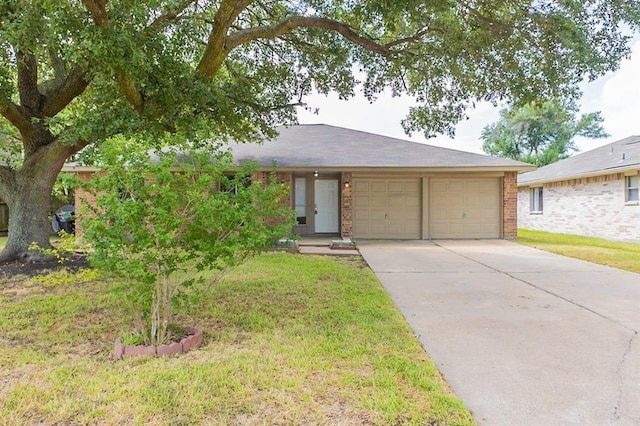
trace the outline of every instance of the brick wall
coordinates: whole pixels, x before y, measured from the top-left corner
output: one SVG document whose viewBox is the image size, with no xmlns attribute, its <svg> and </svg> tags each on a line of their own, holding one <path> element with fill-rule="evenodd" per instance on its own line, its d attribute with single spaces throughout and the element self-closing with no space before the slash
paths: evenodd
<svg viewBox="0 0 640 426">
<path fill-rule="evenodd" d="M 518 193 L 518 220 L 522 228 L 562 233 L 592 236 L 616 240 L 640 241 L 640 205 L 636 203 L 626 203 L 626 180 L 622 173 L 543 184 L 543 212 L 539 214 L 530 212 L 530 187 L 520 187 Z"/>
<path fill-rule="evenodd" d="M 341 202 L 341 237 L 351 237 L 353 234 L 353 225 L 352 214 L 353 210 L 352 205 L 352 186 L 353 184 L 351 172 L 343 172 L 341 175 L 342 191 Z M 349 182 L 349 187 L 345 186 L 345 182 Z"/>
<path fill-rule="evenodd" d="M 517 176 L 517 172 L 504 172 L 502 188 L 503 192 L 502 196 L 503 202 L 503 239 L 515 239 L 517 235 L 518 207 L 517 208 L 518 199 Z"/>
<path fill-rule="evenodd" d="M 281 204 L 292 208 L 293 199 L 292 186 L 292 172 L 276 172 L 276 178 L 277 182 L 286 185 L 289 189 L 289 193 L 287 198 L 283 200 Z M 251 175 L 252 181 L 261 183 L 264 185 L 268 184 L 270 180 L 271 172 L 258 172 Z M 279 223 L 279 219 L 269 219 L 267 223 L 274 224 Z"/>
</svg>

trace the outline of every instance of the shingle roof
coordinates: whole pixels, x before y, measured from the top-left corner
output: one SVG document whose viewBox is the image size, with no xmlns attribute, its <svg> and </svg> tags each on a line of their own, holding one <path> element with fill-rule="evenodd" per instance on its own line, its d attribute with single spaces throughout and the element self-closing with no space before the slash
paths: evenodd
<svg viewBox="0 0 640 426">
<path fill-rule="evenodd" d="M 533 166 L 517 161 L 433 146 L 370 133 L 322 124 L 278 127 L 279 136 L 275 139 L 259 144 L 230 144 L 234 155 L 234 160 L 239 162 L 254 160 L 264 167 L 270 166 L 275 162 L 278 167 L 291 168 L 431 168 L 497 168 L 513 170 L 530 170 Z"/>
<path fill-rule="evenodd" d="M 603 174 L 610 174 L 636 168 L 640 169 L 640 136 L 631 136 L 623 139 L 540 168 L 531 172 L 524 173 L 518 176 L 518 185 L 522 186 L 537 183 L 549 182 Z"/>
</svg>

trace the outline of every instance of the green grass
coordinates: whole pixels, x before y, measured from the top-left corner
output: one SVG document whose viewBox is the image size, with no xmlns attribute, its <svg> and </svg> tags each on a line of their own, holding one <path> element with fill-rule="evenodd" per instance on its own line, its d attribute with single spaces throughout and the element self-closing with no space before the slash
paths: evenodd
<svg viewBox="0 0 640 426">
<path fill-rule="evenodd" d="M 6 243 L 7 239 L 7 237 L 4 237 L 0 236 L 0 249 L 4 247 Z"/>
<path fill-rule="evenodd" d="M 112 339 L 128 330 L 129 322 L 109 281 L 70 282 L 62 279 L 41 279 L 37 282 L 14 279 L 0 284 L 0 411 L 6 424 L 84 424 L 88 423 L 179 424 L 336 424 L 351 425 L 374 424 L 457 425 L 474 424 L 469 413 L 450 390 L 373 274 L 361 261 L 272 253 L 250 260 L 216 284 L 188 312 L 180 311 L 181 324 L 198 324 L 206 334 L 203 347 L 180 357 L 111 360 Z"/>
<path fill-rule="evenodd" d="M 596 238 L 564 234 L 559 234 L 522 229 L 519 228 L 517 242 L 555 253 L 633 272 L 640 273 L 640 244 L 613 241 Z"/>
</svg>

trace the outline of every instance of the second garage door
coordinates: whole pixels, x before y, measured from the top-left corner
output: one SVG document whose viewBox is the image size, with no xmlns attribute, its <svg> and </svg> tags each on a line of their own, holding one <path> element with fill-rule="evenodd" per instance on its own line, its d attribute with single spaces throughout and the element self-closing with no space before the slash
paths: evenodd
<svg viewBox="0 0 640 426">
<path fill-rule="evenodd" d="M 430 238 L 435 239 L 496 238 L 500 238 L 500 189 L 499 180 L 494 178 L 468 179 L 431 179 L 430 192 Z"/>
<path fill-rule="evenodd" d="M 421 239 L 421 210 L 420 206 L 421 194 L 421 182 L 420 178 L 410 179 L 369 179 L 359 178 L 353 180 L 353 237 L 366 238 L 395 239 Z"/>
</svg>

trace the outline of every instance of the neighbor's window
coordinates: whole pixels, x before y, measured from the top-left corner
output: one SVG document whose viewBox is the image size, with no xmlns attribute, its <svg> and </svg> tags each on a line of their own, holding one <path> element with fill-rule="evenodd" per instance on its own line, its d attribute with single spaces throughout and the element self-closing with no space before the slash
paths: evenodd
<svg viewBox="0 0 640 426">
<path fill-rule="evenodd" d="M 543 187 L 535 187 L 535 188 L 531 188 L 531 192 L 530 211 L 533 212 L 543 212 Z"/>
<path fill-rule="evenodd" d="M 295 178 L 295 208 L 297 219 L 298 224 L 302 225 L 306 224 L 306 178 Z"/>
<path fill-rule="evenodd" d="M 626 179 L 626 191 L 627 201 L 633 202 L 634 201 L 639 201 L 639 192 L 640 176 L 636 175 L 637 176 L 628 176 Z"/>
</svg>

